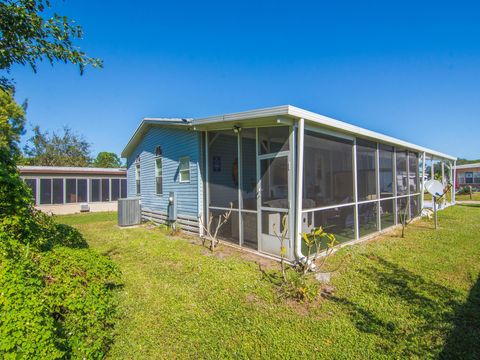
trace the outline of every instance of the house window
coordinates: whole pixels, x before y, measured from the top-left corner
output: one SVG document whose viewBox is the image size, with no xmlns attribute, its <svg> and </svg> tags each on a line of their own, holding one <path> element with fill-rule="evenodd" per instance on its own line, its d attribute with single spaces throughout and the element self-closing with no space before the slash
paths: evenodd
<svg viewBox="0 0 480 360">
<path fill-rule="evenodd" d="M 156 194 L 159 195 L 163 194 L 163 181 L 162 174 L 163 176 L 162 161 L 162 151 L 160 146 L 157 146 L 155 150 L 155 170 L 156 190 Z"/>
<path fill-rule="evenodd" d="M 189 182 L 190 180 L 190 166 L 189 157 L 183 157 L 179 159 L 179 176 L 180 182 Z"/>
<path fill-rule="evenodd" d="M 139 154 L 136 158 L 135 163 L 135 171 L 136 189 L 136 194 L 139 195 L 141 190 L 140 187 L 140 158 Z"/>
</svg>

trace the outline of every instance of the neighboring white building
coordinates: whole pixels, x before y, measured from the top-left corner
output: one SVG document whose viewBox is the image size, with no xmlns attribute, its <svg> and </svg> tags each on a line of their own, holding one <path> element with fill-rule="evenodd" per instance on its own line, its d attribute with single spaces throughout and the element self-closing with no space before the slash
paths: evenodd
<svg viewBox="0 0 480 360">
<path fill-rule="evenodd" d="M 64 214 L 80 212 L 80 204 L 88 204 L 90 211 L 117 211 L 117 198 L 127 197 L 126 169 L 120 168 L 63 167 L 45 166 L 18 166 L 20 176 L 31 189 L 36 207 L 42 211 L 57 214 Z"/>
</svg>

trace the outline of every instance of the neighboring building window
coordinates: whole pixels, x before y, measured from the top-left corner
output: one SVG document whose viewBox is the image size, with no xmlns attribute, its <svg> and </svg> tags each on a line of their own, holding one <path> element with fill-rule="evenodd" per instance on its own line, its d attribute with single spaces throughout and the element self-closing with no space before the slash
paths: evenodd
<svg viewBox="0 0 480 360">
<path fill-rule="evenodd" d="M 64 179 L 62 178 L 55 178 L 54 180 L 53 178 L 52 189 L 52 203 L 55 204 L 63 204 L 64 202 Z"/>
<path fill-rule="evenodd" d="M 120 196 L 120 179 L 111 179 L 111 201 L 117 201 Z"/>
<path fill-rule="evenodd" d="M 102 202 L 106 202 L 110 201 L 110 179 L 106 178 L 105 178 L 101 180 L 101 189 L 102 187 L 101 198 Z"/>
<path fill-rule="evenodd" d="M 52 202 L 52 179 L 48 178 L 41 178 L 40 181 L 40 204 L 51 204 Z"/>
<path fill-rule="evenodd" d="M 183 157 L 179 159 L 179 170 L 180 182 L 189 182 L 190 180 L 190 164 L 189 157 Z"/>
<path fill-rule="evenodd" d="M 465 179 L 466 179 L 465 183 L 468 184 L 472 184 L 473 182 L 473 172 L 465 172 Z"/>
<path fill-rule="evenodd" d="M 458 175 L 458 179 L 460 184 L 464 184 L 465 182 L 465 174 L 463 173 L 459 173 Z"/>
<path fill-rule="evenodd" d="M 473 182 L 476 184 L 480 184 L 480 172 L 474 172 L 473 174 L 474 178 Z"/>
<path fill-rule="evenodd" d="M 87 191 L 88 187 L 87 183 L 87 179 L 77 179 L 77 202 L 87 202 L 88 200 Z"/>
<path fill-rule="evenodd" d="M 157 146 L 155 150 L 155 170 L 156 190 L 156 194 L 159 195 L 163 194 L 163 182 L 162 155 L 162 151 L 160 146 Z"/>
<path fill-rule="evenodd" d="M 135 171 L 136 189 L 136 194 L 139 195 L 141 190 L 140 187 L 140 158 L 139 154 L 136 158 L 135 163 Z"/>
<path fill-rule="evenodd" d="M 121 198 L 127 198 L 127 180 L 125 179 L 121 179 L 120 183 L 121 185 L 121 190 L 120 195 L 121 193 Z"/>
<path fill-rule="evenodd" d="M 68 203 L 76 203 L 77 201 L 77 179 L 75 178 L 66 178 L 65 181 L 65 186 L 66 190 L 65 191 L 66 197 L 65 202 Z"/>
<path fill-rule="evenodd" d="M 90 192 L 90 201 L 93 202 L 100 202 L 101 200 L 101 180 L 99 179 L 90 179 L 90 188 L 89 186 Z"/>
</svg>

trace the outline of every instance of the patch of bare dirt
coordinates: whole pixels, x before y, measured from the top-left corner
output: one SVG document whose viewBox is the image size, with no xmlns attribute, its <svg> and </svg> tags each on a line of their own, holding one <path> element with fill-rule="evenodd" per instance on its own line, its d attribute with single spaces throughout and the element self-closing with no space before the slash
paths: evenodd
<svg viewBox="0 0 480 360">
<path fill-rule="evenodd" d="M 314 300 L 310 302 L 306 301 L 302 302 L 292 299 L 287 299 L 283 300 L 287 306 L 291 309 L 297 314 L 301 316 L 311 316 L 312 311 L 317 309 L 322 306 L 322 303 L 329 297 L 324 295 L 322 290 Z M 328 314 L 323 314 L 322 317 L 328 317 Z M 315 315 L 318 317 L 318 314 Z"/>
</svg>

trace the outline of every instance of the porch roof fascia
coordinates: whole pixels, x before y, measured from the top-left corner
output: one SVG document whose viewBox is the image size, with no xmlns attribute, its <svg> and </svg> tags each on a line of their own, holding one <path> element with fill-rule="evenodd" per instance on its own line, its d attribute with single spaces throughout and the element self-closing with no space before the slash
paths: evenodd
<svg viewBox="0 0 480 360">
<path fill-rule="evenodd" d="M 443 159 L 447 159 L 453 161 L 457 160 L 457 157 L 453 156 L 425 147 L 405 141 L 386 135 L 360 127 L 338 120 L 302 109 L 291 106 L 289 106 L 289 115 L 299 118 L 303 118 L 308 121 L 327 127 L 354 135 L 370 139 L 370 140 L 396 146 L 403 148 L 420 152 L 424 152 L 429 155 Z"/>
<path fill-rule="evenodd" d="M 453 161 L 458 160 L 456 157 L 418 145 L 401 140 L 393 137 L 369 130 L 338 120 L 290 105 L 285 105 L 274 107 L 254 110 L 223 115 L 197 119 L 192 119 L 192 125 L 196 128 L 200 129 L 205 126 L 217 123 L 232 122 L 240 122 L 254 118 L 271 117 L 287 117 L 297 119 L 303 118 L 307 122 L 337 131 L 383 143 L 417 151 L 426 153 L 432 156 Z"/>
<path fill-rule="evenodd" d="M 122 157 L 126 157 L 149 126 L 153 125 L 172 126 L 187 126 L 192 127 L 196 130 L 202 130 L 222 124 L 240 123 L 255 119 L 282 117 L 289 118 L 298 119 L 302 118 L 309 123 L 340 132 L 403 148 L 425 153 L 439 159 L 445 159 L 454 161 L 458 158 L 444 153 L 411 143 L 386 135 L 359 127 L 342 121 L 289 105 L 283 105 L 274 107 L 258 109 L 234 113 L 195 119 L 185 119 L 175 118 L 171 119 L 159 118 L 145 118 L 137 129 L 122 153 Z"/>
</svg>

